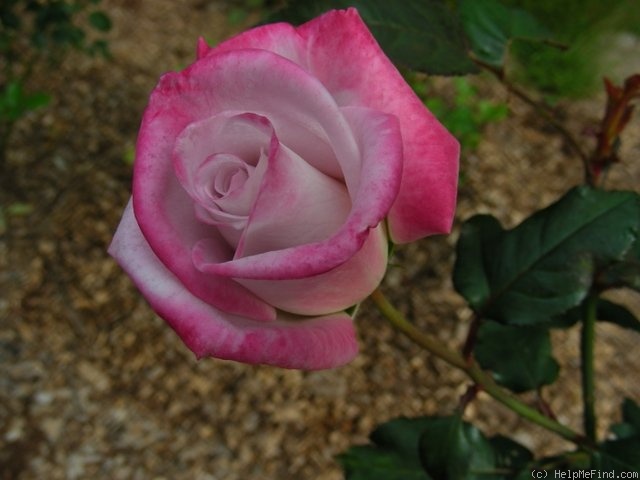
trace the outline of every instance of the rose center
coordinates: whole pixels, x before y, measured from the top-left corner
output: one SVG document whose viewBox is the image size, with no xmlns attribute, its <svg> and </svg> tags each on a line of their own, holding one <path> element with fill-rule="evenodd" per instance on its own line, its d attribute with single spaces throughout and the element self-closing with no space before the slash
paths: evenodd
<svg viewBox="0 0 640 480">
<path fill-rule="evenodd" d="M 235 155 L 222 153 L 211 155 L 198 169 L 195 179 L 196 183 L 196 189 L 203 194 L 200 198 L 206 198 L 220 207 L 218 200 L 222 199 L 239 191 L 243 188 L 255 169 L 255 168 L 244 161 Z"/>
</svg>

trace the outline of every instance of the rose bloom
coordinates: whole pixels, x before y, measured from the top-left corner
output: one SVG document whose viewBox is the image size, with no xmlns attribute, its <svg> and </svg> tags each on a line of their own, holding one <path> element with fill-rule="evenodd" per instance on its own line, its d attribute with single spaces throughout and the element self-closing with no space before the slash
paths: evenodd
<svg viewBox="0 0 640 480">
<path fill-rule="evenodd" d="M 155 311 L 164 318 L 198 357 L 210 356 L 250 363 L 302 369 L 325 369 L 345 364 L 357 354 L 357 341 L 349 308 L 359 303 L 377 287 L 386 271 L 389 242 L 403 243 L 450 230 L 455 206 L 459 144 L 423 105 L 380 48 L 355 9 L 329 12 L 297 28 L 283 22 L 254 28 L 211 49 L 200 39 L 196 61 L 182 72 L 164 74 L 152 93 L 143 118 L 136 148 L 132 196 L 108 251 L 130 276 Z"/>
</svg>

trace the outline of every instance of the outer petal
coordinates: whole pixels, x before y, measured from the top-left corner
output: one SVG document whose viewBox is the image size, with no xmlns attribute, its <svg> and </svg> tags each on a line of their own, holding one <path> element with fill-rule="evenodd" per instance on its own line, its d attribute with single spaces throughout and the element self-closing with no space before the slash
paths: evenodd
<svg viewBox="0 0 640 480">
<path fill-rule="evenodd" d="M 292 61 L 307 70 L 308 65 L 307 63 L 308 53 L 305 40 L 299 35 L 295 27 L 286 23 L 273 23 L 266 25 L 257 27 L 239 34 L 207 50 L 203 46 L 201 41 L 198 45 L 198 57 L 230 51 L 245 49 L 263 49 L 277 54 Z"/>
<path fill-rule="evenodd" d="M 136 227 L 146 225 L 145 236 L 159 258 L 193 294 L 205 301 L 226 311 L 260 320 L 273 320 L 276 316 L 274 308 L 256 297 L 239 284 L 226 278 L 207 275 L 197 270 L 191 260 L 191 250 L 197 241 L 205 237 L 213 238 L 217 246 L 215 253 L 219 261 L 230 259 L 233 255 L 223 237 L 196 218 L 192 200 L 179 183 L 173 171 L 171 156 L 173 149 L 173 138 L 169 137 L 172 130 L 180 132 L 183 120 L 179 117 L 173 117 L 164 123 L 166 131 L 142 128 L 136 148 L 138 153 L 134 170 L 132 203 L 136 218 Z"/>
<path fill-rule="evenodd" d="M 191 242 L 177 242 L 167 245 L 163 245 L 164 248 L 174 247 L 175 258 L 171 258 L 172 264 L 184 277 L 183 284 L 196 296 L 224 310 L 256 320 L 266 322 L 275 320 L 276 313 L 274 308 L 261 300 L 236 282 L 227 278 L 207 275 L 197 270 L 191 262 L 191 251 L 184 248 Z M 138 248 L 137 243 L 131 244 L 115 240 L 119 238 L 135 238 L 141 231 L 133 209 L 134 199 L 132 198 L 127 205 L 124 212 L 115 237 L 108 251 L 130 275 L 132 269 L 125 264 L 130 257 L 129 248 Z M 210 238 L 210 245 L 209 254 L 218 258 L 227 258 L 230 254 L 227 250 L 226 244 L 219 236 Z M 188 219 L 193 213 L 192 205 L 186 201 L 183 216 Z M 161 281 L 150 276 L 141 280 L 151 283 Z M 190 241 L 195 242 L 205 234 L 197 231 L 196 237 Z M 154 254 L 154 261 L 160 261 Z M 188 231 L 182 235 L 190 235 Z M 185 231 L 189 228 L 187 224 Z M 144 243 L 148 245 L 145 238 Z M 208 232 L 211 235 L 210 228 Z"/>
<path fill-rule="evenodd" d="M 424 106 L 380 48 L 355 9 L 329 12 L 295 29 L 286 24 L 274 24 L 253 29 L 223 43 L 208 53 L 240 48 L 261 48 L 275 52 L 296 62 L 322 81 L 340 105 L 367 106 L 397 116 L 400 121 L 404 145 L 404 169 L 400 191 L 388 217 L 391 236 L 396 243 L 406 243 L 433 233 L 444 233 L 450 230 L 456 203 L 459 147 L 458 143 Z"/>
<path fill-rule="evenodd" d="M 338 267 L 323 274 L 300 279 L 288 280 L 237 280 L 261 298 L 277 308 L 301 315 L 320 315 L 343 310 L 360 302 L 376 288 L 382 279 L 387 267 L 388 244 L 385 230 L 382 224 L 375 229 L 371 230 L 361 249 L 349 260 Z"/>
<path fill-rule="evenodd" d="M 135 221 L 130 204 L 125 211 L 123 219 L 110 248 L 110 252 L 131 277 L 155 311 L 167 321 L 192 351 L 199 357 L 210 356 L 253 364 L 267 364 L 281 367 L 312 370 L 330 368 L 348 363 L 357 353 L 357 343 L 351 318 L 343 313 L 314 318 L 302 319 L 281 313 L 275 322 L 265 323 L 253 321 L 223 312 L 193 296 L 163 265 L 150 248 Z"/>
</svg>

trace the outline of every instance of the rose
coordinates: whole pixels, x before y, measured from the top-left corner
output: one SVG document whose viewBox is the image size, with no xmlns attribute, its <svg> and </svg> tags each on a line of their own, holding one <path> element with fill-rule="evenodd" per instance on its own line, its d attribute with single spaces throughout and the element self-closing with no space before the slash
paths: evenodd
<svg viewBox="0 0 640 480">
<path fill-rule="evenodd" d="M 355 9 L 330 12 L 297 28 L 281 23 L 254 28 L 211 49 L 200 39 L 195 63 L 179 73 L 165 74 L 151 95 L 137 141 L 132 195 L 109 251 L 131 277 L 155 311 L 167 321 L 196 355 L 304 369 L 330 368 L 350 361 L 358 351 L 352 319 L 345 310 L 366 298 L 381 281 L 387 265 L 388 237 L 400 244 L 450 229 L 455 204 L 458 144 L 421 103 L 378 46 Z"/>
</svg>

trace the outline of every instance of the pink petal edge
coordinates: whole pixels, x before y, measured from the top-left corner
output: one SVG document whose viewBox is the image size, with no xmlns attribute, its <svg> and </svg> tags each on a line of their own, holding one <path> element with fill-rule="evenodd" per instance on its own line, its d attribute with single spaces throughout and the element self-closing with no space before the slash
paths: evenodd
<svg viewBox="0 0 640 480">
<path fill-rule="evenodd" d="M 341 105 L 364 105 L 397 116 L 400 122 L 404 145 L 404 166 L 400 190 L 388 217 L 391 238 L 397 243 L 407 243 L 433 233 L 446 233 L 450 231 L 456 204 L 457 190 L 459 143 L 426 108 L 381 49 L 354 7 L 344 11 L 332 11 L 299 27 L 298 32 L 307 42 L 310 71 L 321 80 Z"/>
<path fill-rule="evenodd" d="M 346 364 L 354 358 L 358 350 L 352 319 L 345 312 L 321 317 L 301 318 L 279 313 L 276 322 L 265 323 L 253 321 L 223 312 L 193 296 L 163 265 L 149 247 L 137 225 L 130 202 L 123 215 L 123 219 L 108 251 L 129 275 L 155 311 L 168 322 L 188 347 L 199 358 L 207 356 L 253 364 L 266 364 L 286 368 L 313 370 L 332 368 Z"/>
</svg>

